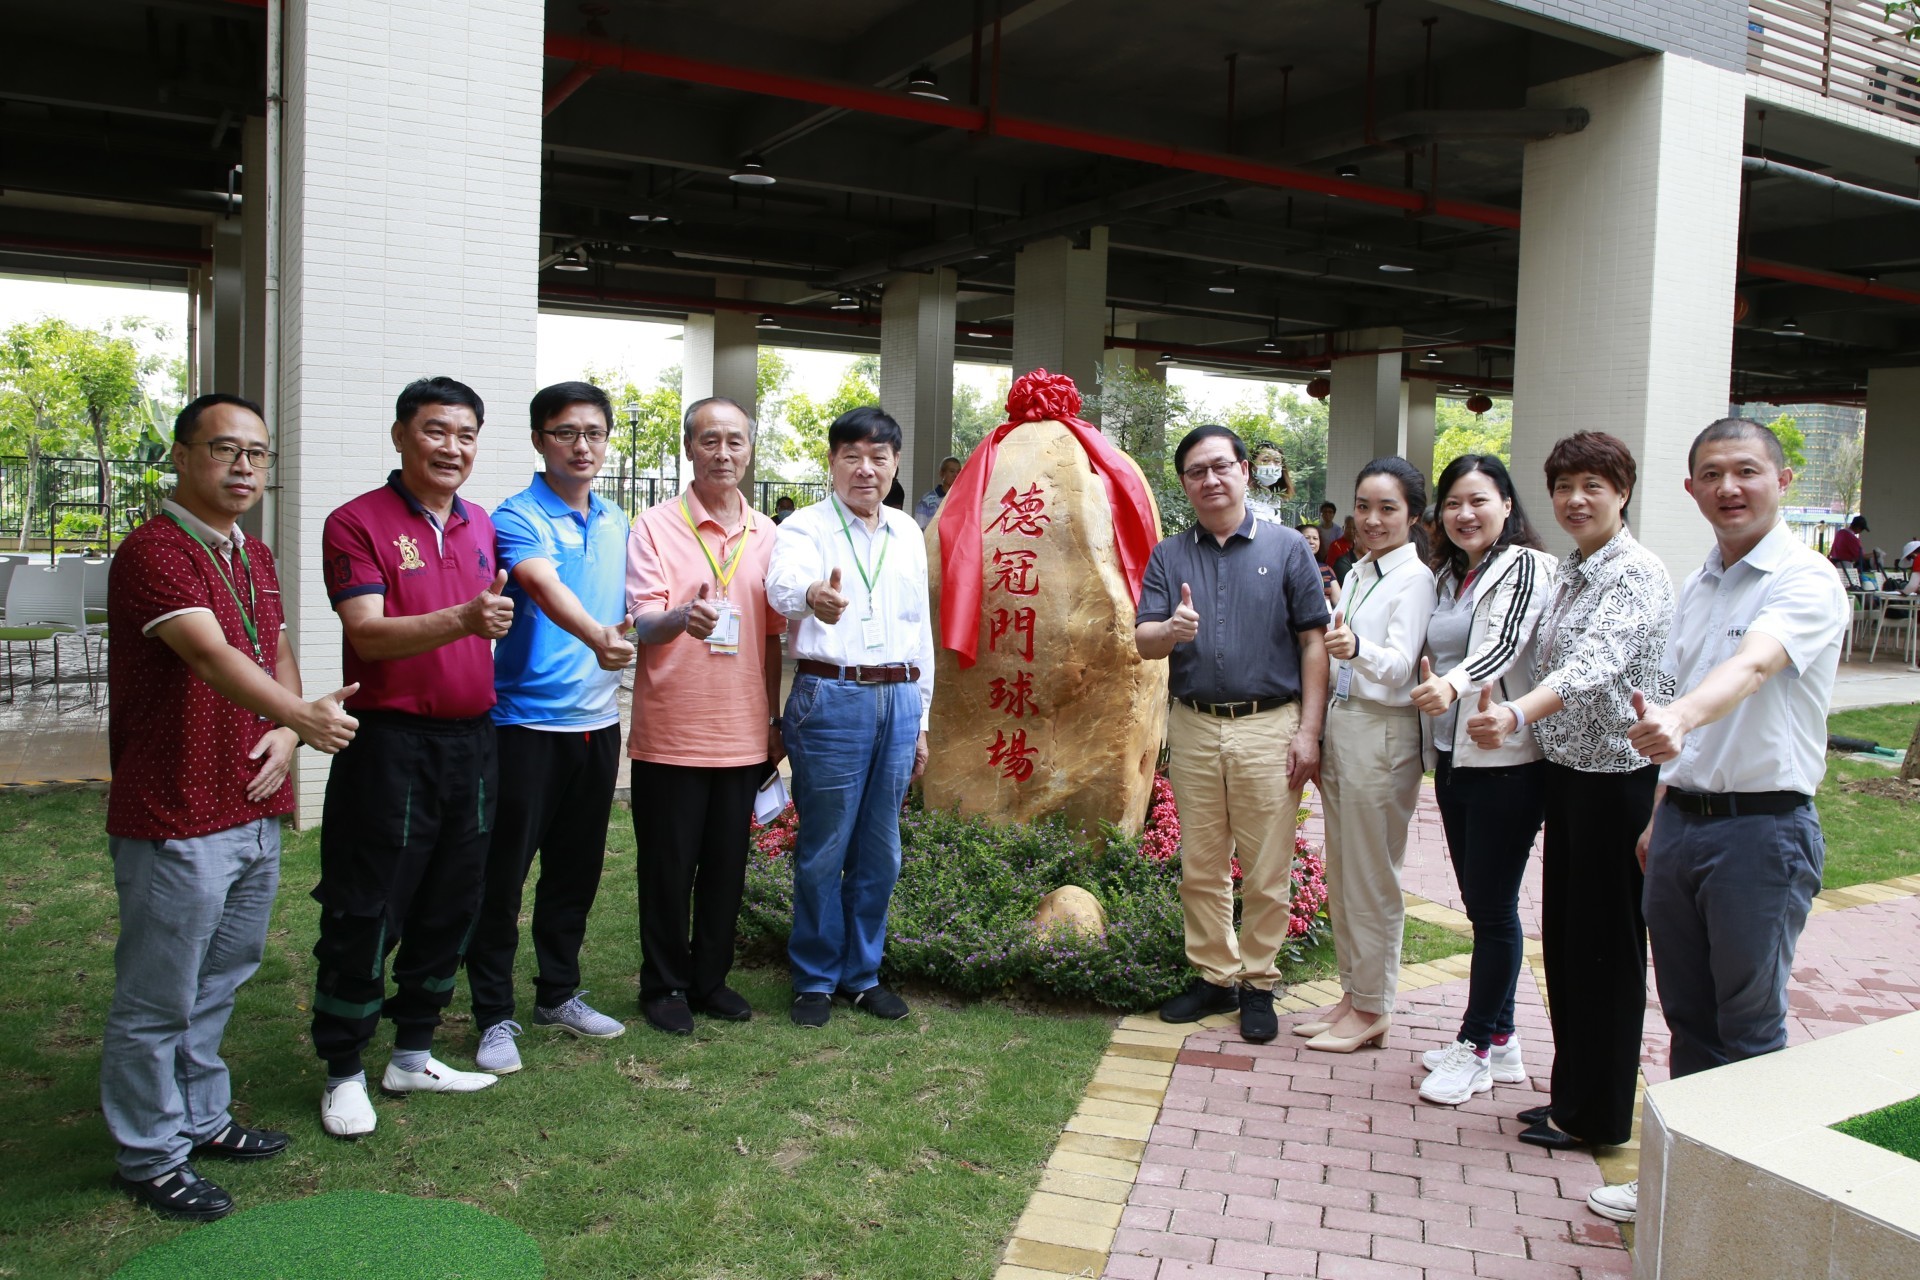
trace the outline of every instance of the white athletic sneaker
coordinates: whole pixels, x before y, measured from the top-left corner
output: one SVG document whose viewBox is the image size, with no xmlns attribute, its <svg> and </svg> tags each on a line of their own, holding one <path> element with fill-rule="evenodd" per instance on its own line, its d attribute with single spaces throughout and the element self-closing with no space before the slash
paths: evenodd
<svg viewBox="0 0 1920 1280">
<path fill-rule="evenodd" d="M 323 1092 L 321 1116 L 324 1131 L 335 1137 L 351 1139 L 373 1132 L 376 1126 L 377 1118 L 364 1083 L 358 1080 L 345 1082 Z"/>
<path fill-rule="evenodd" d="M 1448 1047 L 1439 1063 L 1421 1085 L 1418 1095 L 1425 1101 L 1443 1105 L 1458 1105 L 1469 1100 L 1474 1094 L 1491 1090 L 1492 1074 L 1486 1057 L 1482 1057 L 1471 1043 L 1461 1039 Z"/>
<path fill-rule="evenodd" d="M 618 1038 L 626 1029 L 625 1024 L 588 1006 L 583 999 L 585 992 L 578 992 L 556 1008 L 535 1007 L 534 1025 L 556 1027 L 578 1037 L 601 1039 Z"/>
<path fill-rule="evenodd" d="M 475 1057 L 476 1065 L 481 1071 L 498 1075 L 510 1074 L 520 1071 L 523 1065 L 513 1039 L 523 1031 L 519 1024 L 511 1020 L 505 1020 L 489 1027 L 484 1031 Z"/>
<path fill-rule="evenodd" d="M 462 1093 L 478 1091 L 496 1083 L 497 1076 L 484 1073 L 458 1071 L 430 1056 L 426 1065 L 421 1071 L 403 1071 L 389 1061 L 381 1082 L 381 1090 L 391 1096 L 413 1092 L 441 1092 Z"/>
<path fill-rule="evenodd" d="M 1507 1045 L 1490 1045 L 1487 1060 L 1492 1079 L 1495 1083 L 1523 1083 L 1529 1078 L 1523 1062 L 1519 1034 L 1510 1034 Z M 1450 1051 L 1451 1046 L 1427 1051 L 1423 1056 L 1423 1064 L 1429 1072 L 1437 1069 Z"/>
<path fill-rule="evenodd" d="M 1633 1223 L 1636 1219 L 1638 1179 L 1628 1183 L 1605 1185 L 1590 1193 L 1587 1203 L 1590 1210 L 1601 1216 L 1617 1222 Z"/>
</svg>

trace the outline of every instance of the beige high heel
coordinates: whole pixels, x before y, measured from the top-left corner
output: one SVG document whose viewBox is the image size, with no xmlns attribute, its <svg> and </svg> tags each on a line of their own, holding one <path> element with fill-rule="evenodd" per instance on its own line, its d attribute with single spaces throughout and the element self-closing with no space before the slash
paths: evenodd
<svg viewBox="0 0 1920 1280">
<path fill-rule="evenodd" d="M 1351 998 L 1344 995 L 1336 1004 L 1327 1019 L 1297 1024 L 1291 1028 L 1292 1034 L 1296 1036 L 1310 1038 L 1320 1035 L 1327 1031 L 1351 1010 Z"/>
<path fill-rule="evenodd" d="M 1382 1013 L 1376 1017 L 1372 1023 L 1356 1035 L 1349 1037 L 1337 1037 L 1328 1032 L 1324 1032 L 1309 1040 L 1305 1047 L 1309 1049 L 1340 1053 L 1351 1053 L 1360 1047 L 1367 1045 L 1384 1049 L 1391 1026 L 1391 1013 Z"/>
</svg>

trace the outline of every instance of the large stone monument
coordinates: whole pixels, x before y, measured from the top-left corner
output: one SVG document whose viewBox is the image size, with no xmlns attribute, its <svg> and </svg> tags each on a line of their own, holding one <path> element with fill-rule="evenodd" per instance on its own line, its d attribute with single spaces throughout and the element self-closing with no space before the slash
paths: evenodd
<svg viewBox="0 0 1920 1280">
<path fill-rule="evenodd" d="M 1008 395 L 1008 418 L 970 455 L 926 537 L 939 650 L 925 787 L 927 805 L 1013 824 L 1058 812 L 1093 835 L 1104 822 L 1136 834 L 1144 822 L 1166 720 L 1166 663 L 1140 661 L 1133 640 L 1136 602 L 1148 554 L 1160 535 L 1152 492 L 1134 462 L 1077 416 L 1081 400 L 1070 379 L 1038 370 L 1017 380 Z"/>
</svg>

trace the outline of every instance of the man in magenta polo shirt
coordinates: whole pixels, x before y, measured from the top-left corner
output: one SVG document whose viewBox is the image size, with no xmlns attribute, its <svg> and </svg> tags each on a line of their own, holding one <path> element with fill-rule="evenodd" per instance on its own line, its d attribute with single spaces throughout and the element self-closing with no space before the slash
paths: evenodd
<svg viewBox="0 0 1920 1280">
<path fill-rule="evenodd" d="M 494 1075 L 454 1070 L 432 1057 L 432 1041 L 478 913 L 498 792 L 491 643 L 509 631 L 514 610 L 494 561 L 495 531 L 485 511 L 457 496 L 472 467 L 485 406 L 471 388 L 447 377 L 414 381 L 399 394 L 391 436 L 402 463 L 385 484 L 332 512 L 322 535 L 326 585 L 344 630 L 346 679 L 361 686 L 346 706 L 360 721 L 359 737 L 335 761 L 327 784 L 321 837 L 322 879 L 314 894 L 322 908 L 311 1040 L 329 1070 L 320 1113 L 326 1133 L 352 1139 L 376 1127 L 361 1059 L 383 1012 L 395 1023 L 395 1048 L 380 1085 L 386 1093 L 475 1091 L 495 1083 Z M 395 944 L 392 996 L 387 992 L 386 961 Z"/>
</svg>

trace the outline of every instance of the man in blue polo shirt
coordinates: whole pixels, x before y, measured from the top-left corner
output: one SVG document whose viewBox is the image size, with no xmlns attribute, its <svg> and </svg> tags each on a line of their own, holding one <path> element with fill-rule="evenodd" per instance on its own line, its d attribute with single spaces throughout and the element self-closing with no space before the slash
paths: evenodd
<svg viewBox="0 0 1920 1280">
<path fill-rule="evenodd" d="M 546 463 L 527 489 L 507 499 L 494 511 L 498 564 L 510 574 L 507 593 L 515 602 L 513 628 L 495 649 L 496 725 L 500 767 L 499 807 L 487 863 L 485 896 L 466 961 L 475 1022 L 482 1036 L 475 1065 L 497 1075 L 520 1070 L 512 977 L 523 886 L 536 851 L 542 859 L 531 924 L 537 963 L 534 1024 L 602 1040 L 622 1035 L 624 1024 L 587 1006 L 580 990 L 579 952 L 600 879 L 620 746 L 619 675 L 636 653 L 624 634 L 627 521 L 623 513 L 592 493 L 592 483 L 605 461 L 612 405 L 602 390 L 586 382 L 563 382 L 537 392 L 530 405 L 532 444 Z"/>
</svg>

